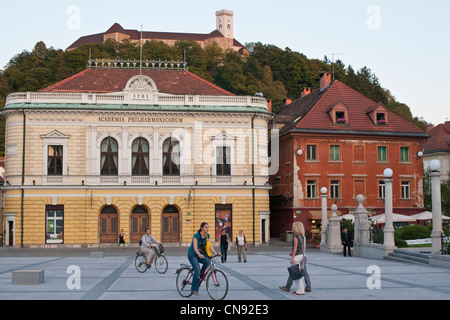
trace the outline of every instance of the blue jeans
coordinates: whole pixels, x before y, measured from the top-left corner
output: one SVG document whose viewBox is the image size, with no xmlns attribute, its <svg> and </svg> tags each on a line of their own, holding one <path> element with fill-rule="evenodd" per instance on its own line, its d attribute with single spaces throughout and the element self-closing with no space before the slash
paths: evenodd
<svg viewBox="0 0 450 320">
<path fill-rule="evenodd" d="M 206 257 L 200 259 L 196 253 L 190 253 L 192 254 L 188 254 L 188 259 L 192 266 L 194 270 L 194 272 L 191 290 L 197 292 L 198 292 L 200 284 L 200 274 L 204 272 L 210 264 L 210 260 Z M 200 268 L 200 262 L 203 265 L 201 271 Z"/>
</svg>

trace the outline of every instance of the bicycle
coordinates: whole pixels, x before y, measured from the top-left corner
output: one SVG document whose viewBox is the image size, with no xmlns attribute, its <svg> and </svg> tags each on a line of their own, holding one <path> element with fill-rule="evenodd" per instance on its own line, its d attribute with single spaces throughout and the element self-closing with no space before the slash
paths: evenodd
<svg viewBox="0 0 450 320">
<path fill-rule="evenodd" d="M 226 297 L 228 290 L 228 280 L 224 272 L 216 268 L 214 260 L 216 258 L 220 255 L 216 255 L 209 257 L 211 262 L 207 269 L 200 276 L 200 285 L 206 278 L 206 288 L 209 295 L 213 300 L 222 300 Z M 177 289 L 180 295 L 185 298 L 189 297 L 193 294 L 191 288 L 194 274 L 194 270 L 192 266 L 185 264 L 181 264 L 179 270 L 178 268 L 176 272 L 177 276 L 176 281 Z"/>
<path fill-rule="evenodd" d="M 163 274 L 167 271 L 168 267 L 168 262 L 164 254 L 164 249 L 162 245 L 157 246 L 159 247 L 151 247 L 154 252 L 150 267 L 147 263 L 147 255 L 143 252 L 137 252 L 137 255 L 135 259 L 135 266 L 138 272 L 142 273 L 146 272 L 154 263 L 156 269 L 158 273 Z"/>
</svg>

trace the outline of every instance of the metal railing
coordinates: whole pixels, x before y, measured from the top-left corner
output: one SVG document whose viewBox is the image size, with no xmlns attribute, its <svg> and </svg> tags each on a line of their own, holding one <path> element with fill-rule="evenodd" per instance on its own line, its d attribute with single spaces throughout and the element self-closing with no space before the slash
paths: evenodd
<svg viewBox="0 0 450 320">
<path fill-rule="evenodd" d="M 371 226 L 369 232 L 369 243 L 377 243 L 382 244 L 384 241 L 384 237 L 383 230 L 380 228 Z"/>
<path fill-rule="evenodd" d="M 442 232 L 441 235 L 441 254 L 443 254 L 450 255 L 450 236 L 445 236 Z"/>
</svg>

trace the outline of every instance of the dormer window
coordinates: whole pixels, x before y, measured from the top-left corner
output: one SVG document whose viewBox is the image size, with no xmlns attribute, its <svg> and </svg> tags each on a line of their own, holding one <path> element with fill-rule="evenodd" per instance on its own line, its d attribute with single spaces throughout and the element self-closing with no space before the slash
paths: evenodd
<svg viewBox="0 0 450 320">
<path fill-rule="evenodd" d="M 327 111 L 333 123 L 333 124 L 340 125 L 344 125 L 348 124 L 349 119 L 348 118 L 348 112 L 347 108 L 344 104 L 343 102 L 339 102 L 334 105 L 330 106 Z"/>
<path fill-rule="evenodd" d="M 373 122 L 375 126 L 387 126 L 388 124 L 388 111 L 384 104 L 380 102 L 380 103 L 368 108 L 366 112 Z"/>
</svg>

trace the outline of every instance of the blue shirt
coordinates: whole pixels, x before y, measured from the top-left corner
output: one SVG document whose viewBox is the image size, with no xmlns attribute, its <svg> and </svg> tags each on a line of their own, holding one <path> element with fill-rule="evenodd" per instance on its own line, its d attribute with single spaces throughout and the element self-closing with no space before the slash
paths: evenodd
<svg viewBox="0 0 450 320">
<path fill-rule="evenodd" d="M 188 254 L 194 253 L 196 254 L 195 250 L 194 249 L 194 244 L 193 239 L 195 238 L 197 239 L 197 243 L 198 249 L 201 245 L 203 239 L 203 245 L 206 245 L 207 239 L 208 238 L 209 240 L 210 236 L 208 233 L 201 241 L 200 233 L 199 235 L 198 231 L 196 234 L 194 234 L 191 244 L 191 245 L 188 250 Z"/>
</svg>

